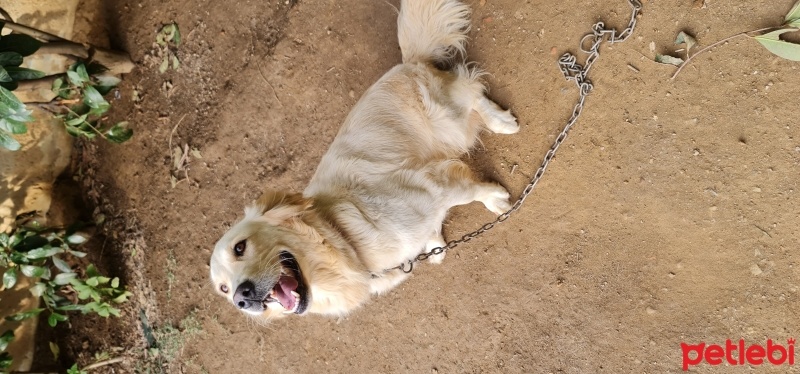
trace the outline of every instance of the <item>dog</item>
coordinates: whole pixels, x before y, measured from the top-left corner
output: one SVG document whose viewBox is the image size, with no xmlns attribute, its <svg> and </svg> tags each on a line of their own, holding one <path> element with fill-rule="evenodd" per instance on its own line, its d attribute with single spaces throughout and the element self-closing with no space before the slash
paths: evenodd
<svg viewBox="0 0 800 374">
<path fill-rule="evenodd" d="M 518 133 L 519 126 L 514 116 L 486 97 L 486 88 L 480 79 L 483 73 L 472 64 L 465 63 L 465 45 L 470 24 L 470 8 L 457 0 L 402 0 L 397 23 L 402 62 L 389 71 L 366 91 L 349 114 L 303 194 L 268 190 L 245 210 L 245 217 L 230 228 L 216 244 L 210 262 L 210 277 L 215 290 L 243 312 L 267 320 L 293 315 L 318 314 L 333 316 L 345 315 L 362 305 L 373 295 L 387 292 L 410 276 L 400 269 L 387 270 L 445 243 L 442 233 L 443 220 L 451 207 L 478 201 L 495 214 L 501 214 L 511 207 L 507 190 L 498 184 L 478 181 L 465 163 L 458 159 L 478 143 L 481 130 L 504 134 Z M 444 253 L 430 257 L 430 262 L 439 263 L 445 257 Z"/>
</svg>

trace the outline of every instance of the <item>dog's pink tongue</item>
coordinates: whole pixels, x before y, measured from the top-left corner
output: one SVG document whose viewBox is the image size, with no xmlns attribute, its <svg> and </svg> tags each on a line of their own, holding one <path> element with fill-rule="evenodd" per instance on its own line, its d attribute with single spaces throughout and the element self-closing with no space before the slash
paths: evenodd
<svg viewBox="0 0 800 374">
<path fill-rule="evenodd" d="M 298 283 L 294 278 L 290 276 L 282 275 L 278 283 L 278 287 L 276 287 L 276 295 L 281 305 L 287 310 L 293 310 L 295 306 L 296 301 L 295 297 L 290 293 L 297 289 Z"/>
</svg>

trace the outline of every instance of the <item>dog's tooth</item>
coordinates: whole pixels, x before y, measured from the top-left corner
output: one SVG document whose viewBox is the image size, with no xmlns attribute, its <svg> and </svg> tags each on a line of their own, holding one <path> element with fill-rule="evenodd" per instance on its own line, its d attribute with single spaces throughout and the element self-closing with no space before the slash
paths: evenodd
<svg viewBox="0 0 800 374">
<path fill-rule="evenodd" d="M 299 298 L 300 296 L 300 294 L 299 293 L 295 291 L 291 291 L 291 293 L 294 297 Z"/>
<path fill-rule="evenodd" d="M 286 311 L 281 312 L 284 314 L 293 314 L 294 312 L 290 310 L 286 310 Z"/>
</svg>

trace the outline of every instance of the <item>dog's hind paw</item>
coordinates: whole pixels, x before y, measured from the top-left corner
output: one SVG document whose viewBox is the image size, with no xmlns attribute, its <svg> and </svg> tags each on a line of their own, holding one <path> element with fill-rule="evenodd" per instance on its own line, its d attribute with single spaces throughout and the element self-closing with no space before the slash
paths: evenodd
<svg viewBox="0 0 800 374">
<path fill-rule="evenodd" d="M 504 188 L 498 185 L 488 184 L 482 189 L 484 190 L 480 192 L 477 200 L 482 202 L 486 207 L 489 210 L 498 215 L 504 213 L 513 207 L 509 201 L 510 195 Z"/>
<path fill-rule="evenodd" d="M 502 110 L 497 104 L 485 97 L 482 97 L 478 102 L 476 109 L 482 118 L 486 126 L 491 132 L 499 134 L 513 134 L 518 132 L 520 128 L 516 118 L 511 114 L 510 110 Z"/>
</svg>

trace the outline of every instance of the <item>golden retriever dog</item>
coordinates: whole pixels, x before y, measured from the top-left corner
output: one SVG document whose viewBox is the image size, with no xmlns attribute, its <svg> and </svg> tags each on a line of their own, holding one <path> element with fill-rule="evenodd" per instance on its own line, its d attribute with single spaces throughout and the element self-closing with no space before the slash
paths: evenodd
<svg viewBox="0 0 800 374">
<path fill-rule="evenodd" d="M 344 315 L 366 302 L 372 295 L 389 291 L 410 275 L 399 269 L 385 271 L 445 243 L 442 234 L 442 223 L 450 207 L 478 201 L 496 215 L 510 208 L 509 193 L 498 184 L 477 181 L 467 165 L 458 159 L 475 145 L 482 130 L 505 134 L 517 133 L 519 127 L 514 116 L 486 97 L 480 71 L 463 61 L 470 8 L 457 0 L 402 0 L 398 20 L 398 38 L 402 53 L 402 63 L 394 67 L 366 91 L 349 114 L 303 194 L 269 191 L 246 209 L 244 218 L 233 226 L 216 244 L 210 262 L 210 274 L 214 289 L 240 310 L 266 320 L 292 314 Z M 435 263 L 442 262 L 442 254 L 429 259 Z"/>
</svg>

